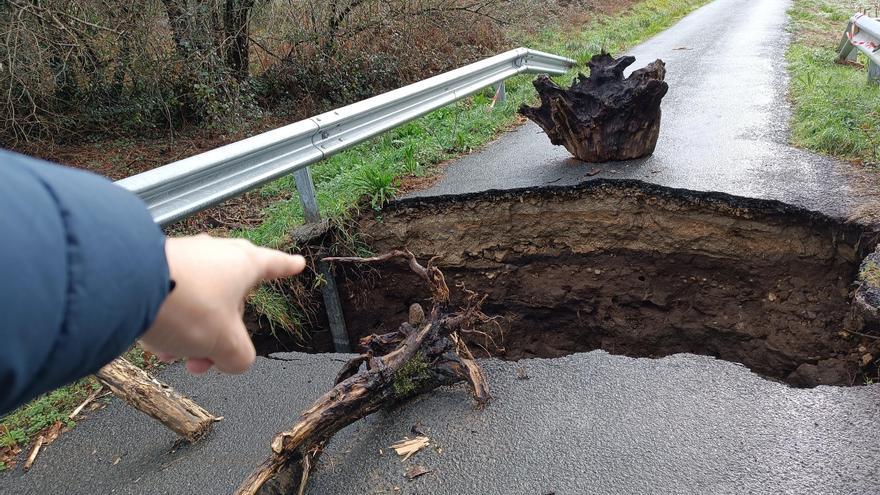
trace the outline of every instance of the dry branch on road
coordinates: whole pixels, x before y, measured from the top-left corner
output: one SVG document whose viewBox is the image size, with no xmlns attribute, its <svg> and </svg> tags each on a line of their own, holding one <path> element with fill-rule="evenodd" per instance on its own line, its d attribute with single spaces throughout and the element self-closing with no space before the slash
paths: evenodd
<svg viewBox="0 0 880 495">
<path fill-rule="evenodd" d="M 375 258 L 324 258 L 330 262 L 379 263 L 398 258 L 407 260 L 410 268 L 424 280 L 431 289 L 433 305 L 427 316 L 421 308 L 412 308 L 409 321 L 401 324 L 396 332 L 366 336 L 359 342 L 365 352 L 346 363 L 338 375 L 335 386 L 301 414 L 299 420 L 291 429 L 276 435 L 271 444 L 272 454 L 245 481 L 237 491 L 238 495 L 303 494 L 310 474 L 326 444 L 336 432 L 384 407 L 439 387 L 464 381 L 470 385 L 477 403 L 482 406 L 491 398 L 483 372 L 457 332 L 485 318 L 473 298 L 467 307 L 455 313 L 448 312 L 449 291 L 441 271 L 429 263 L 423 267 L 409 251 L 395 251 Z"/>
<path fill-rule="evenodd" d="M 135 366 L 122 358 L 118 358 L 102 368 L 95 374 L 96 378 L 114 394 L 135 408 L 159 421 L 167 427 L 188 441 L 194 442 L 209 433 L 214 423 L 223 418 L 215 417 L 190 399 L 180 394 L 168 385 L 152 377 L 145 371 Z"/>
<path fill-rule="evenodd" d="M 635 61 L 635 57 L 627 56 L 616 59 L 607 54 L 593 56 L 589 63 L 590 77 L 580 74 L 568 90 L 558 86 L 546 75 L 539 76 L 533 83 L 541 98 L 541 105 L 537 107 L 522 106 L 519 112 L 542 127 L 554 145 L 562 145 L 578 159 L 588 162 L 600 162 L 639 158 L 653 153 L 659 134 L 661 112 L 660 104 L 669 87 L 664 81 L 666 65 L 659 59 L 644 68 L 634 71 L 627 79 L 623 78 L 623 70 Z"/>
</svg>

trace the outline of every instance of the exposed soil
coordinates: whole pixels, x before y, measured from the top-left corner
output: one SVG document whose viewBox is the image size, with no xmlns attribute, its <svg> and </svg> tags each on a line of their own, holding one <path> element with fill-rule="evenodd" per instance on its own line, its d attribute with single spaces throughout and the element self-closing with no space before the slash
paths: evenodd
<svg viewBox="0 0 880 495">
<path fill-rule="evenodd" d="M 851 333 L 862 329 L 850 317 L 852 284 L 861 261 L 878 241 L 874 229 L 774 202 L 664 188 L 633 181 L 597 180 L 577 186 L 403 200 L 360 219 L 360 230 L 376 253 L 406 246 L 421 259 L 435 258 L 451 286 L 462 282 L 467 288 L 487 295 L 484 312 L 499 315 L 504 337 L 496 354 L 503 358 L 552 357 L 596 349 L 637 357 L 656 357 L 682 352 L 702 354 L 742 363 L 759 374 L 797 386 L 862 384 L 880 350 L 880 341 Z M 406 318 L 409 305 L 427 298 L 421 284 L 403 266 L 383 266 L 380 277 L 347 271 L 341 285 L 348 328 L 353 338 L 388 331 Z"/>
</svg>

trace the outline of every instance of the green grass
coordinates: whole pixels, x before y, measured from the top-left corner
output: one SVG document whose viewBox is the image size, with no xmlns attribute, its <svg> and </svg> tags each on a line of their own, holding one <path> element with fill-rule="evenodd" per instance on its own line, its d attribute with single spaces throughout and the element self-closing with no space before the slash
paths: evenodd
<svg viewBox="0 0 880 495">
<path fill-rule="evenodd" d="M 707 0 L 647 0 L 637 4 L 618 16 L 600 18 L 578 30 L 562 30 L 550 28 L 531 38 L 524 38 L 523 42 L 529 47 L 574 58 L 580 62 L 586 62 L 591 56 L 604 50 L 613 54 L 618 53 L 655 35 L 667 28 L 695 9 L 707 3 Z"/>
<path fill-rule="evenodd" d="M 301 327 L 299 318 L 294 308 L 291 308 L 287 298 L 280 292 L 267 285 L 261 285 L 248 296 L 248 304 L 259 314 L 265 316 L 268 322 L 270 332 L 274 337 L 279 330 L 290 331 L 295 331 Z M 297 335 L 301 339 L 305 336 Z"/>
<path fill-rule="evenodd" d="M 837 56 L 836 50 L 848 18 L 858 9 L 850 2 L 822 0 L 796 0 L 789 13 L 792 19 L 793 39 L 787 54 L 791 76 L 791 88 L 790 93 L 794 108 L 792 124 L 792 140 L 794 145 L 818 152 L 857 162 L 876 164 L 880 150 L 880 86 L 868 83 L 866 69 L 834 63 Z"/>
<path fill-rule="evenodd" d="M 0 447 L 24 446 L 41 431 L 53 425 L 56 421 L 60 421 L 66 426 L 72 426 L 76 423 L 68 418 L 69 413 L 99 387 L 95 379 L 87 378 L 39 397 L 1 419 L 0 426 Z"/>
<path fill-rule="evenodd" d="M 515 111 L 519 101 L 511 97 L 506 103 L 490 110 L 492 91 L 485 91 L 455 105 L 440 109 L 416 121 L 407 124 L 345 152 L 336 155 L 312 167 L 312 174 L 316 187 L 318 203 L 323 214 L 332 218 L 342 216 L 364 196 L 368 196 L 373 206 L 378 207 L 393 196 L 402 177 L 409 175 L 423 175 L 433 165 L 482 145 L 515 120 Z M 257 244 L 278 248 L 286 247 L 290 230 L 303 223 L 303 213 L 298 198 L 295 194 L 291 199 L 274 203 L 269 206 L 265 221 L 253 230 L 236 231 L 233 235 L 250 239 Z M 261 194 L 274 195 L 283 189 L 295 189 L 293 178 L 284 178 L 265 187 Z M 528 81 L 519 78 L 508 85 L 508 94 L 525 96 Z"/>
</svg>

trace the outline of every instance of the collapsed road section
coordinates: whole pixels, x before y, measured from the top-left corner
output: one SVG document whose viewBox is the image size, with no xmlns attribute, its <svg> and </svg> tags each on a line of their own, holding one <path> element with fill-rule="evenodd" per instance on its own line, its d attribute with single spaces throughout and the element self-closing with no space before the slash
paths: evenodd
<svg viewBox="0 0 880 495">
<path fill-rule="evenodd" d="M 492 354 L 502 358 L 553 357 L 597 349 L 635 357 L 659 357 L 682 352 L 713 356 L 745 365 L 758 374 L 799 387 L 863 384 L 877 374 L 874 358 L 880 356 L 880 339 L 867 333 L 864 311 L 854 307 L 853 291 L 859 286 L 859 267 L 878 242 L 877 229 L 775 202 L 669 188 L 633 181 L 597 180 L 575 186 L 488 192 L 394 201 L 379 212 L 370 210 L 358 220 L 359 232 L 375 253 L 404 248 L 442 268 L 450 283 L 485 295 L 484 312 L 500 316 L 491 323 L 499 327 L 504 339 L 489 343 L 477 332 L 470 336 L 475 345 L 493 348 Z M 390 330 L 385 322 L 405 321 L 409 306 L 428 297 L 413 274 L 402 266 L 386 268 L 380 278 L 366 271 L 345 271 L 341 288 L 349 332 L 354 338 Z"/>
</svg>

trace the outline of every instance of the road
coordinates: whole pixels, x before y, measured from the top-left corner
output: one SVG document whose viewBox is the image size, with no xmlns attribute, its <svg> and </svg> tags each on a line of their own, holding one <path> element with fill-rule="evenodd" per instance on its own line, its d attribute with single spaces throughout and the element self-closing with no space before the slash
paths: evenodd
<svg viewBox="0 0 880 495">
<path fill-rule="evenodd" d="M 880 387 L 795 389 L 760 378 L 742 366 L 701 356 L 677 355 L 655 360 L 613 356 L 600 351 L 551 360 L 483 361 L 495 398 L 485 410 L 475 410 L 466 387 L 447 388 L 357 423 L 336 435 L 316 470 L 307 493 L 312 495 L 417 494 L 455 495 L 695 494 L 875 494 L 880 481 Z M 273 360 L 260 358 L 249 375 L 193 377 L 176 365 L 162 376 L 209 410 L 225 417 L 212 434 L 194 446 L 173 451 L 174 435 L 157 423 L 116 401 L 42 451 L 30 473 L 16 472 L 0 476 L 0 493 L 21 495 L 82 494 L 224 494 L 230 492 L 268 453 L 272 434 L 292 425 L 295 415 L 329 387 L 345 355 L 284 354 Z M 429 448 L 403 463 L 388 448 L 418 423 L 442 452 Z M 409 483 L 404 476 L 406 467 L 418 464 L 434 471 Z M 520 367 L 529 379 L 520 380 Z"/>
<path fill-rule="evenodd" d="M 613 356 L 600 351 L 549 360 L 483 361 L 496 399 L 484 410 L 475 410 L 465 389 L 456 386 L 377 414 L 344 430 L 331 442 L 306 493 L 317 494 L 599 494 L 659 493 L 690 494 L 764 493 L 869 494 L 880 490 L 880 386 L 795 389 L 763 379 L 739 365 L 702 356 L 678 355 L 655 360 Z M 784 98 L 785 0 L 718 0 L 632 51 L 643 64 L 659 56 L 667 61 L 671 91 L 664 103 L 664 124 L 656 155 L 641 161 L 602 166 L 606 177 L 636 178 L 668 185 L 779 199 L 831 213 L 844 213 L 852 201 L 847 181 L 834 162 L 785 145 L 789 110 Z M 174 436 L 158 424 L 116 401 L 44 450 L 29 474 L 18 470 L 0 475 L 0 494 L 167 493 L 229 493 L 267 453 L 271 435 L 291 425 L 298 413 L 329 387 L 345 356 L 289 354 L 259 359 L 254 370 L 243 376 L 189 377 L 178 365 L 166 369 L 163 378 L 224 419 L 210 436 L 194 446 L 173 450 Z M 447 176 L 426 194 L 576 182 L 592 167 L 570 161 L 562 148 L 552 147 L 533 125 L 507 134 L 483 151 L 450 165 Z M 417 422 L 440 448 L 423 451 L 404 464 L 387 447 L 406 436 Z M 404 470 L 417 463 L 434 471 L 412 482 L 405 481 Z"/>
<path fill-rule="evenodd" d="M 576 161 L 562 146 L 553 146 L 539 127 L 531 122 L 501 137 L 482 151 L 451 163 L 442 179 L 432 187 L 412 195 L 434 195 L 547 185 L 564 185 L 587 180 L 586 172 L 597 169 L 604 171 L 592 177 L 636 179 L 673 187 L 716 191 L 745 196 L 779 200 L 838 216 L 848 213 L 852 203 L 851 187 L 842 167 L 833 160 L 788 145 L 788 124 L 791 112 L 786 96 L 788 78 L 784 57 L 788 40 L 786 11 L 790 2 L 783 0 L 718 0 L 693 13 L 672 28 L 627 52 L 637 59 L 630 72 L 660 57 L 666 63 L 669 92 L 663 101 L 660 137 L 654 154 L 646 159 L 596 165 Z"/>
</svg>

